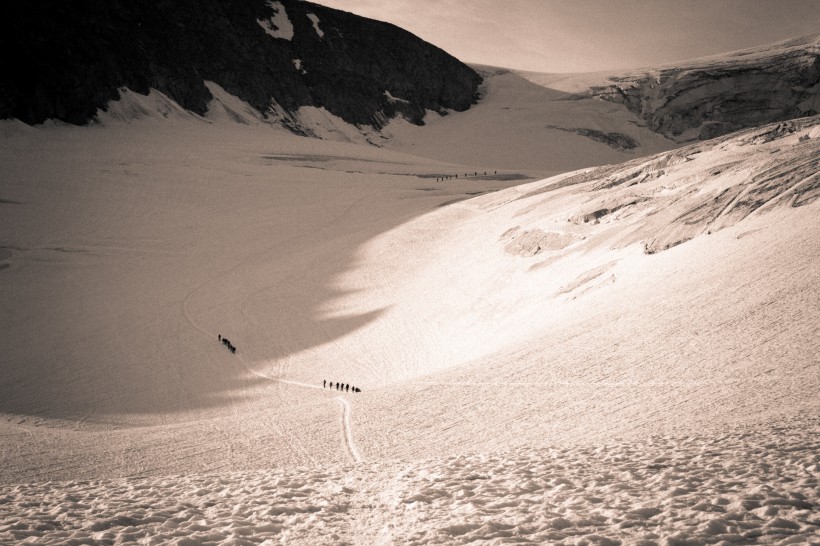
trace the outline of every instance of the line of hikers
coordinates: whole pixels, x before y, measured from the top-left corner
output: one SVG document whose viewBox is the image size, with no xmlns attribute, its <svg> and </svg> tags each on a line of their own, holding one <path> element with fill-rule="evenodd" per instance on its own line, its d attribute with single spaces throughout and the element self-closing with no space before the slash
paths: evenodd
<svg viewBox="0 0 820 546">
<path fill-rule="evenodd" d="M 436 182 L 441 181 L 449 180 L 454 178 L 458 178 L 458 174 L 454 175 L 448 175 L 441 177 L 436 178 Z M 481 176 L 478 171 L 475 171 L 473 177 Z M 465 173 L 463 178 L 469 178 L 469 173 Z M 487 176 L 487 171 L 483 171 L 483 176 Z M 493 171 L 493 175 L 497 175 L 497 171 Z"/>
<path fill-rule="evenodd" d="M 222 344 L 226 346 L 231 353 L 235 354 L 236 352 L 236 347 L 232 345 L 232 344 L 227 338 L 223 337 L 222 337 L 220 333 L 218 336 L 218 340 L 222 342 Z"/>
<path fill-rule="evenodd" d="M 357 387 L 352 387 L 348 384 L 344 384 L 337 382 L 336 383 L 332 382 L 328 382 L 327 380 L 323 380 L 323 388 L 327 388 L 334 389 L 334 385 L 337 391 L 338 390 L 347 392 L 351 391 L 357 393 L 362 391 Z"/>
</svg>

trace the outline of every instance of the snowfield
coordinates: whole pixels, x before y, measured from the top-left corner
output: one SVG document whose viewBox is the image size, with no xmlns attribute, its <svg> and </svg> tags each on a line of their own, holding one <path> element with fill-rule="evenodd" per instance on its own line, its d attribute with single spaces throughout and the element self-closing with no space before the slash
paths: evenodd
<svg viewBox="0 0 820 546">
<path fill-rule="evenodd" d="M 333 465 L 320 468 L 283 468 L 258 471 L 23 484 L 0 487 L 0 539 L 7 543 L 78 544 L 453 544 L 487 543 L 616 545 L 621 544 L 816 544 L 820 527 L 817 511 L 820 424 L 816 417 L 776 426 L 731 429 L 715 436 L 649 437 L 638 443 L 625 442 L 587 447 L 525 448 L 498 453 L 463 455 L 413 462 L 384 462 L 350 466 Z"/>
<path fill-rule="evenodd" d="M 392 148 L 297 137 L 269 126 L 222 91 L 207 117 L 193 117 L 157 95 L 128 94 L 92 127 L 0 125 L 0 330 L 4 347 L 0 394 L 0 542 L 49 544 L 417 544 L 480 543 L 634 544 L 818 544 L 820 385 L 820 116 L 780 123 L 668 151 L 661 142 L 629 152 L 629 161 L 537 179 L 532 172 L 563 170 L 542 158 L 514 170 L 503 147 L 481 149 L 479 128 L 500 114 L 499 101 L 431 124 L 428 144 L 398 125 Z M 601 156 L 561 158 L 601 165 L 614 153 L 612 147 L 578 135 L 580 152 Z M 488 84 L 491 93 L 518 82 L 501 74 Z M 444 145 L 451 130 L 462 136 L 450 158 Z M 322 387 L 324 380 L 360 387 L 361 393 Z M 228 337 L 238 352 L 229 352 L 217 336 Z"/>
<path fill-rule="evenodd" d="M 642 126 L 636 116 L 619 105 L 551 88 L 528 80 L 528 74 L 522 75 L 502 68 L 475 66 L 485 81 L 479 88 L 481 100 L 467 111 L 443 116 L 429 112 L 422 128 L 398 118 L 394 119 L 381 131 L 388 139 L 374 141 L 390 149 L 472 166 L 482 172 L 487 169 L 526 170 L 537 172 L 543 177 L 589 166 L 622 162 L 675 147 L 674 143 Z M 636 148 L 626 149 L 593 139 L 593 135 L 610 135 L 617 139 L 627 139 L 634 142 Z"/>
</svg>

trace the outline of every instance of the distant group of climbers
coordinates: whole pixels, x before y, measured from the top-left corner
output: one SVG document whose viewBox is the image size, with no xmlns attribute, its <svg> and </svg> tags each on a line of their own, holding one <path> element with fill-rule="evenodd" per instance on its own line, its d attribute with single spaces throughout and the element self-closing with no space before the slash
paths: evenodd
<svg viewBox="0 0 820 546">
<path fill-rule="evenodd" d="M 448 180 L 455 178 L 458 179 L 458 174 L 453 175 L 448 175 L 436 178 L 436 182 Z M 473 177 L 480 176 L 478 171 L 474 171 Z M 469 173 L 464 173 L 464 178 L 469 178 Z M 487 171 L 484 171 L 482 176 L 487 176 Z M 493 171 L 494 176 L 498 171 Z"/>
<path fill-rule="evenodd" d="M 352 387 L 348 384 L 329 382 L 327 380 L 323 380 L 323 388 L 327 388 L 339 390 L 345 392 L 351 392 L 358 393 L 362 391 L 357 387 Z M 231 353 L 236 354 L 236 347 L 226 338 L 219 334 L 218 339 L 222 344 L 226 346 Z"/>
<path fill-rule="evenodd" d="M 323 380 L 323 388 L 327 388 L 334 389 L 334 385 L 337 390 L 348 392 L 352 392 L 357 393 L 362 391 L 357 387 L 352 387 L 348 384 L 344 384 L 337 382 L 336 383 L 332 382 L 328 382 L 327 380 Z"/>
<path fill-rule="evenodd" d="M 222 344 L 226 346 L 231 353 L 235 354 L 236 352 L 236 347 L 232 345 L 232 344 L 227 338 L 223 337 L 222 337 L 220 333 L 218 336 L 218 340 L 222 342 Z"/>
</svg>

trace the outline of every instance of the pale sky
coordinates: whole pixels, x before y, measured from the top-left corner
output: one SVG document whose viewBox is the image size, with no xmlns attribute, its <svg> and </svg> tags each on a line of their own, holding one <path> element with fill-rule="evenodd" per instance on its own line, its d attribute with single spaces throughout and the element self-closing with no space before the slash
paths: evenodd
<svg viewBox="0 0 820 546">
<path fill-rule="evenodd" d="M 820 0 L 312 0 L 317 3 L 398 25 L 466 62 L 545 72 L 577 72 L 651 66 L 746 48 L 807 34 L 820 33 Z"/>
</svg>

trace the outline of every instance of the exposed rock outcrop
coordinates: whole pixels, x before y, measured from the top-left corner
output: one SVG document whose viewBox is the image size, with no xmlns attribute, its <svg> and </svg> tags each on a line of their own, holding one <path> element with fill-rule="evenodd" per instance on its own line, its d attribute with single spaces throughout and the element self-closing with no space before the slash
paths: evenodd
<svg viewBox="0 0 820 546">
<path fill-rule="evenodd" d="M 605 100 L 620 103 L 640 117 L 648 128 L 680 142 L 709 139 L 737 130 L 816 114 L 820 109 L 820 34 L 762 47 L 693 61 L 685 64 L 610 77 L 611 84 L 592 87 L 587 93 Z"/>
<path fill-rule="evenodd" d="M 261 112 L 282 116 L 303 106 L 321 107 L 348 123 L 378 127 L 398 114 L 419 125 L 426 111 L 465 110 L 474 102 L 481 76 L 455 58 L 398 27 L 307 2 L 292 0 L 161 0 L 149 3 L 122 0 L 58 2 L 49 0 L 42 2 L 16 2 L 6 13 L 0 57 L 4 76 L 0 85 L 0 118 L 17 118 L 32 125 L 50 118 L 80 125 L 87 122 L 125 87 L 145 95 L 153 87 L 192 112 L 203 114 L 212 96 L 204 82 L 213 82 Z"/>
<path fill-rule="evenodd" d="M 572 129 L 548 124 L 548 128 L 574 133 L 604 144 L 618 151 L 628 151 L 641 146 L 638 141 L 627 135 L 617 132 L 605 132 L 600 130 L 580 127 Z"/>
</svg>

